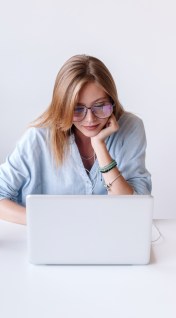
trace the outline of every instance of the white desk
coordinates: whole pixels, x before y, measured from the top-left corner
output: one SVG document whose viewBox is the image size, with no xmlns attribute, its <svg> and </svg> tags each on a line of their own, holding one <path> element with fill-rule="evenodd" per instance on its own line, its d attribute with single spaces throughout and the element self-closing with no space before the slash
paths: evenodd
<svg viewBox="0 0 176 318">
<path fill-rule="evenodd" d="M 26 227 L 1 221 L 0 222 L 0 317 L 5 318 L 17 317 L 20 318 L 46 318 L 53 318 L 57 317 L 65 318 L 69 317 L 82 318 L 108 318 L 155 318 L 176 318 L 176 220 L 158 220 L 156 223 L 160 230 L 163 236 L 152 248 L 151 264 L 143 266 L 35 266 L 28 263 L 26 255 Z"/>
</svg>

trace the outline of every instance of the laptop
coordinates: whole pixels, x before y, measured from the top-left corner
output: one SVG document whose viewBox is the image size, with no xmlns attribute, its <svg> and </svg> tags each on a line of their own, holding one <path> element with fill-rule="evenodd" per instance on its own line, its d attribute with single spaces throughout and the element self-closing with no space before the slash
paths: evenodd
<svg viewBox="0 0 176 318">
<path fill-rule="evenodd" d="M 27 215 L 27 229 L 28 259 L 31 264 L 43 264 L 78 265 L 82 264 L 103 265 L 131 265 L 148 264 L 150 259 L 153 207 L 153 197 L 149 195 L 48 195 L 28 195 L 26 207 Z"/>
</svg>

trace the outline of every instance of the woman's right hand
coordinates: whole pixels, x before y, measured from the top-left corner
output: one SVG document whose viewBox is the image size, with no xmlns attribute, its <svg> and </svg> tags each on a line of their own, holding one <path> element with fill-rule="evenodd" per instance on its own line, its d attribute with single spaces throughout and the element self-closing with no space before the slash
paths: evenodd
<svg viewBox="0 0 176 318">
<path fill-rule="evenodd" d="M 91 138 L 91 143 L 94 149 L 94 145 L 98 144 L 96 143 L 101 143 L 105 141 L 105 139 L 117 131 L 118 131 L 119 127 L 118 123 L 113 113 L 108 119 L 104 128 L 95 136 Z"/>
</svg>

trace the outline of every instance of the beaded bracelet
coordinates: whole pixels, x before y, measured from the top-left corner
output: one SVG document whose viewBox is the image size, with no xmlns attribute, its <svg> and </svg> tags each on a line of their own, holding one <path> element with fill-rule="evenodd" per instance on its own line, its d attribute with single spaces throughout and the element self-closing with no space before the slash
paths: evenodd
<svg viewBox="0 0 176 318">
<path fill-rule="evenodd" d="M 112 169 L 117 165 L 117 162 L 114 160 L 112 160 L 109 164 L 101 168 L 99 168 L 99 171 L 102 173 L 106 173 L 110 171 Z"/>
</svg>

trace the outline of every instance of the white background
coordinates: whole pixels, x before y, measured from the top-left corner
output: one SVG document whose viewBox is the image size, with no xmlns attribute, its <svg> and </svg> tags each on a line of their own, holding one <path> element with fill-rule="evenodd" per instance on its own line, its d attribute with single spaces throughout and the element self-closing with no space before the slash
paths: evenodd
<svg viewBox="0 0 176 318">
<path fill-rule="evenodd" d="M 164 218 L 176 217 L 176 198 L 175 189 L 176 171 L 175 166 L 176 158 L 175 143 L 176 129 L 175 120 L 176 94 L 175 89 L 176 59 L 176 18 L 176 4 L 174 0 L 107 0 L 92 0 L 86 1 L 72 0 L 29 0 L 4 1 L 0 0 L 0 43 L 1 47 L 0 70 L 0 164 L 4 161 L 7 154 L 11 152 L 29 122 L 36 118 L 50 103 L 55 78 L 59 69 L 66 60 L 73 55 L 83 53 L 95 56 L 103 60 L 111 72 L 116 82 L 120 100 L 125 109 L 138 115 L 143 119 L 146 130 L 148 144 L 146 161 L 148 170 L 152 173 L 153 187 L 153 194 L 155 198 L 155 217 Z"/>
</svg>

